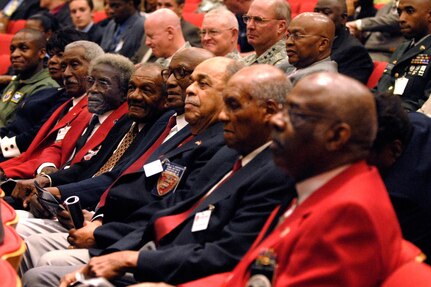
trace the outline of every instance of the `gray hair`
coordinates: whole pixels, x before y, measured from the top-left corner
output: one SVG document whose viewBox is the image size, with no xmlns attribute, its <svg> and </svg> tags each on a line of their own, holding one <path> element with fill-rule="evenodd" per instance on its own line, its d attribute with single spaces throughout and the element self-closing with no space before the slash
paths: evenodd
<svg viewBox="0 0 431 287">
<path fill-rule="evenodd" d="M 71 43 L 66 46 L 64 50 L 65 52 L 70 49 L 75 48 L 82 48 L 85 50 L 84 59 L 90 62 L 94 59 L 104 54 L 103 50 L 99 45 L 95 43 L 90 41 L 80 40 L 81 41 L 76 41 Z"/>
<path fill-rule="evenodd" d="M 134 64 L 127 58 L 121 55 L 116 54 L 106 53 L 92 60 L 90 64 L 89 71 L 90 75 L 95 66 L 103 64 L 110 66 L 118 71 L 121 89 L 126 92 L 127 91 L 128 83 L 131 77 L 135 70 Z"/>
<path fill-rule="evenodd" d="M 291 9 L 290 5 L 287 1 L 283 0 L 279 0 L 274 3 L 274 6 L 275 18 L 279 20 L 285 20 L 287 21 L 287 25 L 290 23 L 291 19 Z"/>
<path fill-rule="evenodd" d="M 270 100 L 274 100 L 276 103 L 284 105 L 286 101 L 286 95 L 290 93 L 293 87 L 290 81 L 286 75 L 283 79 L 259 81 L 254 81 L 250 84 L 253 88 L 248 90 L 251 97 L 255 98 L 262 101 Z"/>
<path fill-rule="evenodd" d="M 238 21 L 237 20 L 234 14 L 226 8 L 224 7 L 219 7 L 212 10 L 211 10 L 204 15 L 205 19 L 207 17 L 217 17 L 219 21 L 219 23 L 227 23 L 229 28 L 233 28 L 237 30 L 239 29 Z"/>
</svg>

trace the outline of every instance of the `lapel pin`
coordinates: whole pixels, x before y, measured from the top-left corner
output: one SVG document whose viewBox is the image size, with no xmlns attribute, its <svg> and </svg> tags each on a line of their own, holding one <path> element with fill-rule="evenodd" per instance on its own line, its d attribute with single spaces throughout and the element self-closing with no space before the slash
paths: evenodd
<svg viewBox="0 0 431 287">
<path fill-rule="evenodd" d="M 197 145 L 201 145 L 202 143 L 202 141 L 198 140 L 200 141 L 196 141 L 195 144 Z"/>
<path fill-rule="evenodd" d="M 419 49 L 421 50 L 425 50 L 427 48 L 423 45 L 421 45 Z"/>
</svg>

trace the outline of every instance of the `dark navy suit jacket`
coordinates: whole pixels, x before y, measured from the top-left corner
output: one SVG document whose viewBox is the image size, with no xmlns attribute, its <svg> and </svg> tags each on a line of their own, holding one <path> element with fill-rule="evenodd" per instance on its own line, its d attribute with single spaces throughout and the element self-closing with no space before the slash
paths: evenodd
<svg viewBox="0 0 431 287">
<path fill-rule="evenodd" d="M 183 222 L 159 241 L 157 251 L 141 251 L 139 255 L 138 268 L 135 272 L 135 278 L 141 281 L 163 281 L 172 284 L 176 284 L 189 281 L 215 273 L 229 271 L 236 265 L 255 239 L 270 213 L 280 201 L 281 197 L 288 191 L 292 181 L 273 164 L 271 151 L 267 148 L 259 154 L 250 162 L 235 173 L 202 201 L 188 216 Z M 205 165 L 193 184 L 191 190 L 180 190 L 165 200 L 178 200 L 172 207 L 157 211 L 146 206 L 128 218 L 131 225 L 141 221 L 142 228 L 137 229 L 106 249 L 105 253 L 121 250 L 132 249 L 138 250 L 143 244 L 154 239 L 154 222 L 158 218 L 184 212 L 189 209 L 197 202 L 231 170 L 235 161 L 239 158 L 239 154 L 235 151 L 226 147 L 222 149 Z M 195 213 L 212 209 L 208 227 L 205 231 L 191 232 Z"/>
<path fill-rule="evenodd" d="M 97 204 L 102 193 L 114 182 L 116 178 L 134 162 L 154 143 L 165 128 L 169 119 L 173 112 L 167 112 L 160 117 L 153 125 L 145 125 L 143 130 L 142 139 L 135 141 L 112 170 L 96 177 L 64 185 L 58 186 L 60 190 L 63 200 L 72 195 L 76 195 L 80 197 L 82 207 L 93 207 Z"/>
</svg>

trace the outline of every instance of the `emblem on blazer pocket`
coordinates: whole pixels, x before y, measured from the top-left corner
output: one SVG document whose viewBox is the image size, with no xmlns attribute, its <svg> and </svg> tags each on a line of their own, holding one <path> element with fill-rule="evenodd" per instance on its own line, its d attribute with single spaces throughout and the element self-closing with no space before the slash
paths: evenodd
<svg viewBox="0 0 431 287">
<path fill-rule="evenodd" d="M 175 192 L 176 189 L 186 169 L 186 167 L 167 161 L 164 164 L 164 169 L 161 173 L 159 177 L 157 182 L 156 189 L 158 196 L 163 196 L 171 192 Z"/>
</svg>

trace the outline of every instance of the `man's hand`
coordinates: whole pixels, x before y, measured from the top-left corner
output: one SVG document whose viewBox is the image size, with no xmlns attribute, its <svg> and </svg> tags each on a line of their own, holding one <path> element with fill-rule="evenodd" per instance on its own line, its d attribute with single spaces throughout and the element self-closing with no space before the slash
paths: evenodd
<svg viewBox="0 0 431 287">
<path fill-rule="evenodd" d="M 48 211 L 46 211 L 36 198 L 38 197 L 34 194 L 33 196 L 27 198 L 23 205 L 23 207 L 25 203 L 25 207 L 29 206 L 30 210 L 29 211 L 37 218 L 52 218 Z"/>
<path fill-rule="evenodd" d="M 93 277 L 102 277 L 109 280 L 116 277 L 122 276 L 125 272 L 134 270 L 137 266 L 139 251 L 121 251 L 105 255 L 92 258 L 87 265 L 88 269 L 86 269 L 84 274 Z"/>
<path fill-rule="evenodd" d="M 46 174 L 50 174 L 55 172 L 59 170 L 55 167 L 49 166 L 45 167 L 40 171 Z"/>
<path fill-rule="evenodd" d="M 76 229 L 72 229 L 69 231 L 69 235 L 67 239 L 70 245 L 76 248 L 90 248 L 95 246 L 94 230 L 103 223 L 99 220 L 96 220 L 92 222 L 90 221 L 84 221 L 84 226 L 81 228 L 77 230 Z"/>
<path fill-rule="evenodd" d="M 49 192 L 50 193 L 60 201 L 61 199 L 61 194 L 60 190 L 56 187 L 47 187 L 49 188 L 45 188 L 47 192 Z"/>
<path fill-rule="evenodd" d="M 63 210 L 63 211 L 57 213 L 57 218 L 60 224 L 67 229 L 71 229 L 74 228 L 73 222 L 71 219 L 70 214 L 67 210 Z"/>
<path fill-rule="evenodd" d="M 27 202 L 28 201 L 32 195 L 37 193 L 36 189 L 34 185 L 34 180 L 32 179 L 27 179 L 29 180 L 24 180 L 18 181 L 15 187 L 12 192 L 11 196 L 16 200 L 22 202 L 23 202 L 28 198 Z"/>
<path fill-rule="evenodd" d="M 77 282 L 77 274 L 82 274 L 83 272 L 87 267 L 88 266 L 85 266 L 80 269 L 74 272 L 66 274 L 66 275 L 62 277 L 59 287 L 66 287 L 75 282 L 76 280 Z"/>
</svg>

